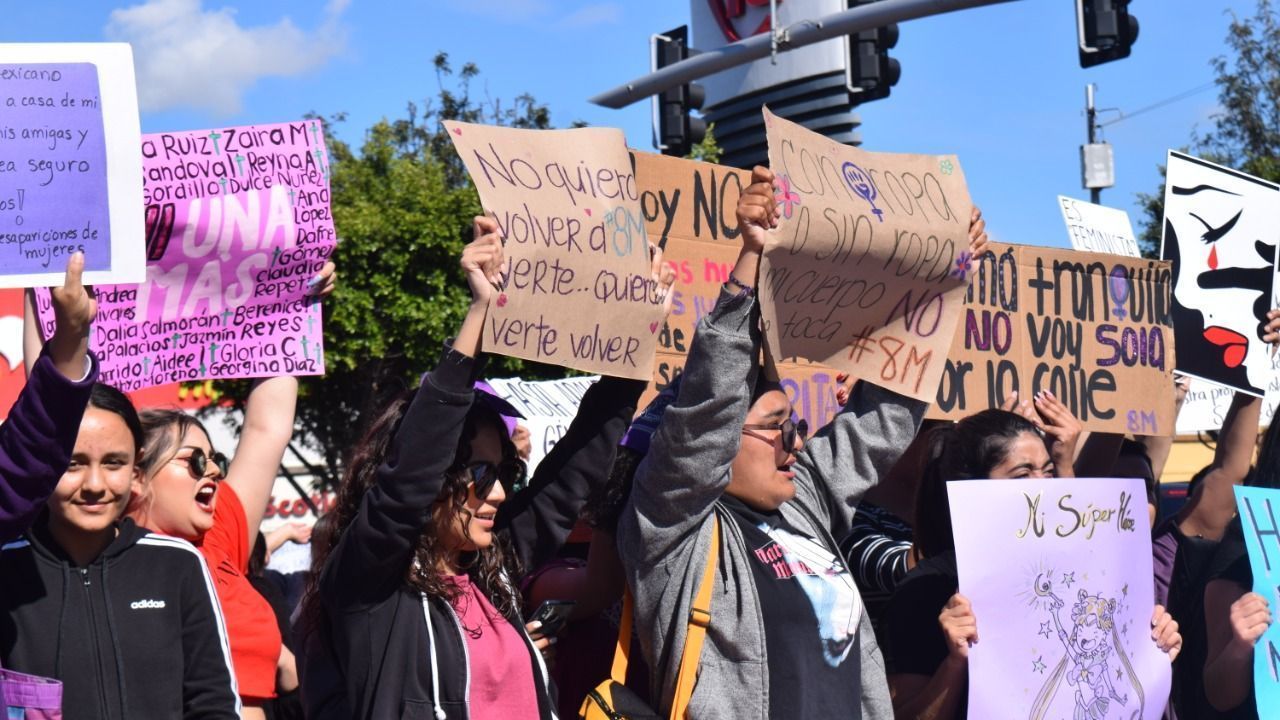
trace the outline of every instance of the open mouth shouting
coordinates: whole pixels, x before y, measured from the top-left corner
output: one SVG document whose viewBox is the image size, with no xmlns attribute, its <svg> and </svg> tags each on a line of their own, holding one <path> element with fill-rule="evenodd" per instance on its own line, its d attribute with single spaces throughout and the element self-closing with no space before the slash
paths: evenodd
<svg viewBox="0 0 1280 720">
<path fill-rule="evenodd" d="M 1203 336 L 1209 342 L 1223 348 L 1223 363 L 1230 368 L 1237 368 L 1243 363 L 1247 353 L 1248 343 L 1248 338 L 1232 330 L 1219 326 L 1211 326 L 1205 329 Z"/>
<path fill-rule="evenodd" d="M 214 511 L 215 501 L 217 490 L 217 483 L 212 480 L 204 480 L 198 484 L 195 496 L 195 501 L 197 505 L 202 511 L 212 514 Z"/>
</svg>

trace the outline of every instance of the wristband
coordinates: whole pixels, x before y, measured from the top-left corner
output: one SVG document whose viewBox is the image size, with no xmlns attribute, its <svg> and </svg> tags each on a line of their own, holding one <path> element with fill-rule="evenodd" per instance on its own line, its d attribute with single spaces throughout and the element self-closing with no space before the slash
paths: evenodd
<svg viewBox="0 0 1280 720">
<path fill-rule="evenodd" d="M 740 288 L 739 292 L 734 296 L 739 297 L 747 297 L 754 293 L 755 289 L 754 287 L 743 282 L 736 278 L 731 272 L 729 275 L 727 282 L 732 283 Z"/>
</svg>

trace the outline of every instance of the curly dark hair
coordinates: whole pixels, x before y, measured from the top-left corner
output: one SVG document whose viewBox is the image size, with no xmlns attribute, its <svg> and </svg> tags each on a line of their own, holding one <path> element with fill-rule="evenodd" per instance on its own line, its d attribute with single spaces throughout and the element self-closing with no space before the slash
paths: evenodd
<svg viewBox="0 0 1280 720">
<path fill-rule="evenodd" d="M 928 459 L 916 499 L 915 544 L 921 558 L 929 558 L 955 548 L 946 483 L 952 480 L 986 479 L 992 470 L 1003 461 L 1012 441 L 1024 433 L 1039 434 L 1037 427 L 1024 417 L 1004 410 L 988 409 L 964 418 L 953 425 L 935 428 L 931 433 Z"/>
<path fill-rule="evenodd" d="M 469 515 L 466 505 L 470 480 L 467 468 L 471 454 L 471 444 L 483 426 L 496 428 L 502 443 L 503 464 L 516 467 L 520 462 L 500 416 L 482 403 L 474 403 L 467 414 L 452 463 L 445 473 L 444 485 L 431 508 L 431 515 L 412 557 L 404 569 L 404 585 L 428 597 L 442 598 L 452 603 L 460 596 L 461 590 L 437 570 L 440 561 L 454 552 L 445 546 L 436 531 L 460 515 Z M 303 602 L 302 620 L 307 631 L 320 626 L 319 580 L 326 560 L 356 516 L 366 492 L 375 484 L 378 468 L 384 461 L 415 392 L 411 390 L 395 397 L 376 419 L 353 451 L 332 509 L 318 521 L 313 531 L 311 569 Z M 519 625 L 521 604 L 519 593 L 512 579 L 520 576 L 521 568 L 505 532 L 498 530 L 489 548 L 462 553 L 456 560 L 458 566 L 485 595 L 499 612 L 510 621 Z"/>
</svg>

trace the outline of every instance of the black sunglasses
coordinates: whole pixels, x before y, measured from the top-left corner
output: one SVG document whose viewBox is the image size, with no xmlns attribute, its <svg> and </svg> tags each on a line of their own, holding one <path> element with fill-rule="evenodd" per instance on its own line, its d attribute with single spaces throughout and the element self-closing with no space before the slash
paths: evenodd
<svg viewBox="0 0 1280 720">
<path fill-rule="evenodd" d="M 779 430 L 784 450 L 791 451 L 798 439 L 802 442 L 807 438 L 808 428 L 807 420 L 802 419 L 796 422 L 789 418 L 780 423 L 766 424 L 748 424 L 743 426 L 743 432 L 763 440 L 772 442 L 772 438 L 767 438 L 751 432 L 751 430 Z"/>
<path fill-rule="evenodd" d="M 225 455 L 219 452 L 214 452 L 211 456 L 207 456 L 201 448 L 193 448 L 189 456 L 185 458 L 173 458 L 185 462 L 189 471 L 193 478 L 198 480 L 204 477 L 208 469 L 208 464 L 211 460 L 218 469 L 220 474 L 220 479 L 226 477 L 229 463 Z"/>
<path fill-rule="evenodd" d="M 476 462 L 466 466 L 477 497 L 483 499 L 487 498 L 495 483 L 501 481 L 505 490 L 512 492 L 519 489 L 523 485 L 526 471 L 525 464 L 520 460 L 504 461 L 501 465 L 490 462 Z"/>
</svg>

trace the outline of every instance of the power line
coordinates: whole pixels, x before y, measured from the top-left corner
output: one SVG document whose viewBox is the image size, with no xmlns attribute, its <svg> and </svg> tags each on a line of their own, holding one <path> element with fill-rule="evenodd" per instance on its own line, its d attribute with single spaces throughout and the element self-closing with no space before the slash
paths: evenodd
<svg viewBox="0 0 1280 720">
<path fill-rule="evenodd" d="M 1098 129 L 1113 125 L 1136 116 L 1162 107 L 1187 98 L 1216 86 L 1216 81 L 1211 81 L 1163 100 L 1130 113 L 1121 113 L 1119 117 L 1097 125 Z"/>
</svg>

